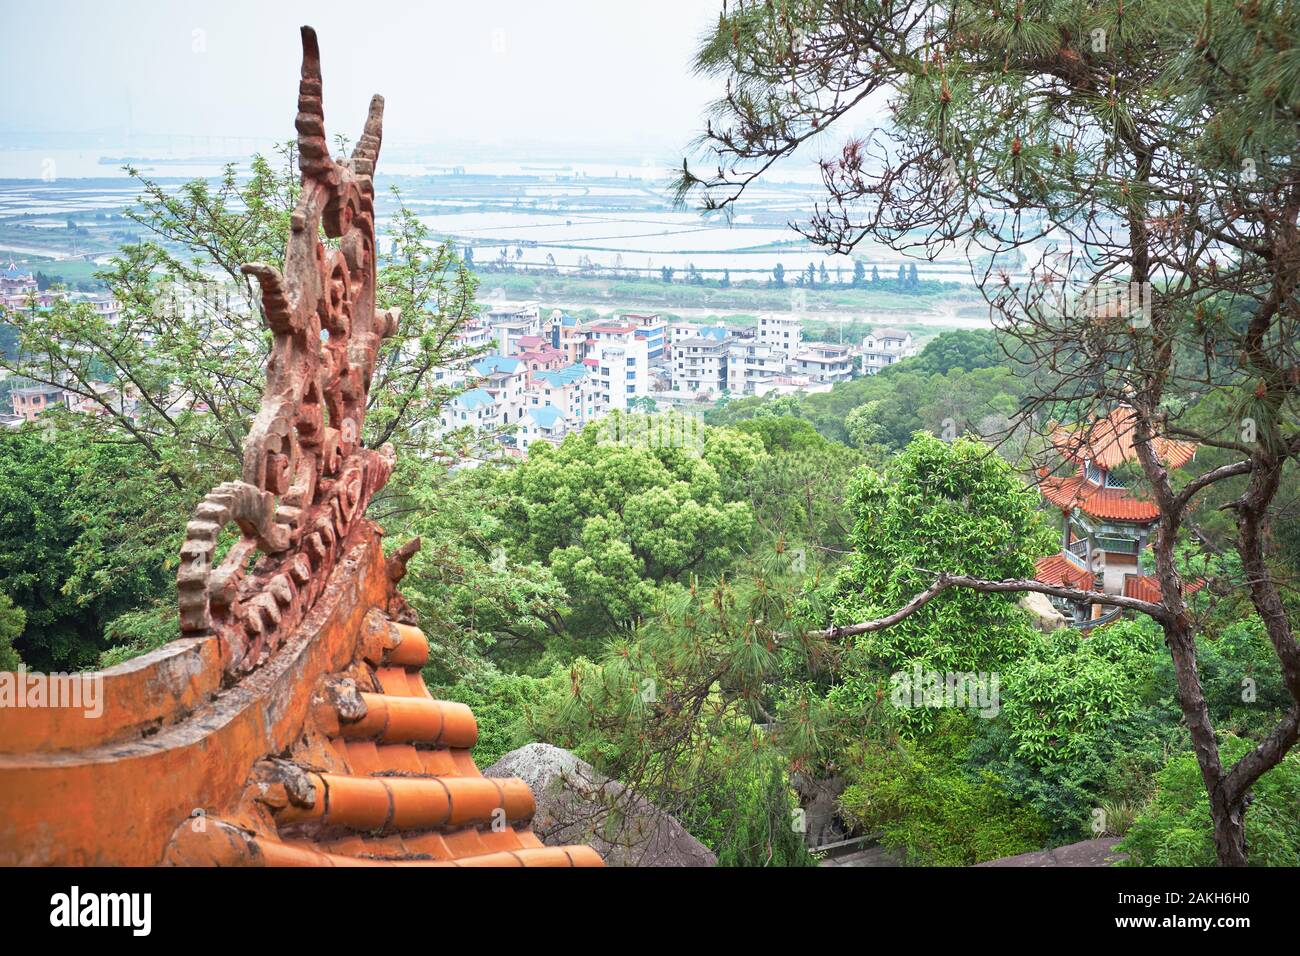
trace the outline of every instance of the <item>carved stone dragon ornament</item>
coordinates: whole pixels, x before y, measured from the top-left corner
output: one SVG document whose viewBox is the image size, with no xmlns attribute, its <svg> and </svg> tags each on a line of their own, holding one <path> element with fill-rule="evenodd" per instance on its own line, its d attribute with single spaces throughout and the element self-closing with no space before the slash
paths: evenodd
<svg viewBox="0 0 1300 956">
<path fill-rule="evenodd" d="M 346 547 L 349 532 L 391 473 L 394 457 L 391 445 L 376 452 L 360 444 L 370 385 L 381 340 L 397 331 L 398 310 L 375 311 L 376 272 L 373 174 L 381 143 L 383 98 L 373 96 L 362 136 L 348 159 L 331 159 L 324 124 L 319 46 L 313 29 L 302 27 L 303 56 L 296 123 L 301 193 L 292 217 L 283 270 L 259 262 L 242 266 L 260 285 L 264 315 L 274 337 L 261 404 L 244 446 L 242 479 L 217 485 L 200 503 L 187 527 L 177 579 L 181 626 L 184 637 L 217 636 L 227 679 L 235 680 L 262 665 L 314 605 Z M 217 564 L 214 559 L 222 534 L 233 523 L 242 535 Z M 338 246 L 330 248 L 321 240 L 321 228 Z"/>
</svg>

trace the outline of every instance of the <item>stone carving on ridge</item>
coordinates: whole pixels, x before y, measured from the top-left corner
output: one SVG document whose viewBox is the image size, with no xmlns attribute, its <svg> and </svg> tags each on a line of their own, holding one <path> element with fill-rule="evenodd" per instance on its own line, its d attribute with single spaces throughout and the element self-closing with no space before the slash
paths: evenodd
<svg viewBox="0 0 1300 956">
<path fill-rule="evenodd" d="M 182 633 L 186 637 L 217 636 L 227 680 L 235 680 L 260 666 L 312 608 L 345 549 L 350 530 L 392 471 L 394 453 L 390 444 L 376 452 L 360 444 L 371 380 L 381 340 L 397 331 L 398 310 L 375 311 L 376 272 L 373 175 L 381 143 L 383 98 L 373 96 L 363 132 L 350 158 L 331 159 L 324 124 L 319 46 L 313 29 L 302 27 L 303 55 L 296 127 L 302 190 L 292 217 L 283 270 L 258 262 L 242 266 L 260 285 L 264 315 L 274 337 L 261 404 L 245 442 L 241 480 L 219 484 L 200 503 L 187 527 L 177 579 Z M 233 523 L 242 535 L 218 564 L 213 561 L 221 533 Z M 326 237 L 338 240 L 336 249 L 321 241 L 322 226 Z"/>
</svg>

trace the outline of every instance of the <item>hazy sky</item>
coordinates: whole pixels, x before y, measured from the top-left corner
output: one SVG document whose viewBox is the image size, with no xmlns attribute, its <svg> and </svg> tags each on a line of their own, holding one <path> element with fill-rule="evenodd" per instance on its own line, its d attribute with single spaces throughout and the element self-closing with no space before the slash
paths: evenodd
<svg viewBox="0 0 1300 956">
<path fill-rule="evenodd" d="M 680 148 L 699 131 L 703 106 L 719 92 L 714 83 L 692 75 L 688 65 L 699 36 L 716 17 L 721 0 L 423 0 L 309 0 L 153 0 L 0 0 L 4 31 L 0 70 L 0 131 L 110 135 L 130 125 L 137 134 L 194 134 L 284 138 L 292 133 L 299 54 L 298 26 L 308 22 L 318 30 L 322 51 L 327 129 L 356 138 L 371 92 L 387 97 L 386 133 L 393 143 L 537 143 L 618 148 Z"/>
</svg>

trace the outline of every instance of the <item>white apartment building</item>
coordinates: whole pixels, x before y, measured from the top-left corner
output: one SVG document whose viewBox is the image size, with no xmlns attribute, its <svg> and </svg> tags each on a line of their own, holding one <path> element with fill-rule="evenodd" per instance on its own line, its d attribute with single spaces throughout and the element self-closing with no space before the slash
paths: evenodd
<svg viewBox="0 0 1300 956">
<path fill-rule="evenodd" d="M 557 371 L 534 373 L 531 383 L 525 389 L 525 411 L 551 406 L 558 408 L 570 423 L 576 425 L 584 424 L 598 416 L 598 398 L 601 392 L 601 388 L 592 372 L 592 366 L 581 364 L 566 367 Z"/>
<path fill-rule="evenodd" d="M 515 436 L 516 446 L 522 453 L 527 453 L 532 444 L 540 440 L 557 444 L 570 430 L 569 422 L 556 406 L 541 406 L 527 410 Z"/>
<path fill-rule="evenodd" d="M 497 308 L 488 310 L 483 316 L 483 320 L 491 329 L 498 354 L 505 356 L 513 355 L 520 350 L 520 339 L 529 336 L 538 336 L 542 334 L 542 325 L 538 305 L 530 304 L 516 308 Z"/>
<path fill-rule="evenodd" d="M 800 348 L 801 332 L 800 320 L 794 316 L 768 313 L 760 316 L 756 331 L 758 341 L 792 355 Z"/>
<path fill-rule="evenodd" d="M 789 365 L 790 372 L 795 375 L 807 376 L 812 382 L 832 384 L 853 378 L 853 355 L 850 346 L 827 343 L 809 343 L 795 354 Z"/>
<path fill-rule="evenodd" d="M 673 346 L 672 386 L 674 391 L 718 395 L 728 387 L 729 340 L 699 337 L 682 339 Z"/>
<path fill-rule="evenodd" d="M 650 389 L 649 350 L 647 340 L 633 336 L 629 340 L 598 342 L 592 357 L 596 360 L 594 376 L 597 391 L 596 414 L 605 414 L 611 411 L 627 411 L 629 402 L 636 398 L 648 396 Z"/>
<path fill-rule="evenodd" d="M 727 367 L 726 386 L 732 394 L 745 395 L 762 394 L 761 384 L 787 373 L 787 352 L 753 337 L 731 339 L 727 347 Z"/>
<path fill-rule="evenodd" d="M 486 390 L 492 397 L 496 407 L 496 417 L 503 425 L 519 422 L 525 407 L 525 388 L 528 378 L 528 368 L 520 358 L 491 355 L 472 362 L 473 377 L 478 381 L 479 388 Z"/>
<path fill-rule="evenodd" d="M 862 367 L 865 374 L 877 374 L 881 369 L 917 353 L 911 332 L 892 328 L 875 328 L 864 338 L 863 345 Z"/>
</svg>

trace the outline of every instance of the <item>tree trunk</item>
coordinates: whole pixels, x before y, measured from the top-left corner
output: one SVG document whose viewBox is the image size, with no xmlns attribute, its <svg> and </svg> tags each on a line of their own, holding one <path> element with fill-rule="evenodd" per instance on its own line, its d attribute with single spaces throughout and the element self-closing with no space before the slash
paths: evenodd
<svg viewBox="0 0 1300 956">
<path fill-rule="evenodd" d="M 1245 838 L 1245 803 L 1234 806 L 1230 806 L 1220 798 L 1212 797 L 1210 803 L 1214 826 L 1214 842 L 1219 865 L 1225 867 L 1247 867 L 1247 854 Z"/>
</svg>

